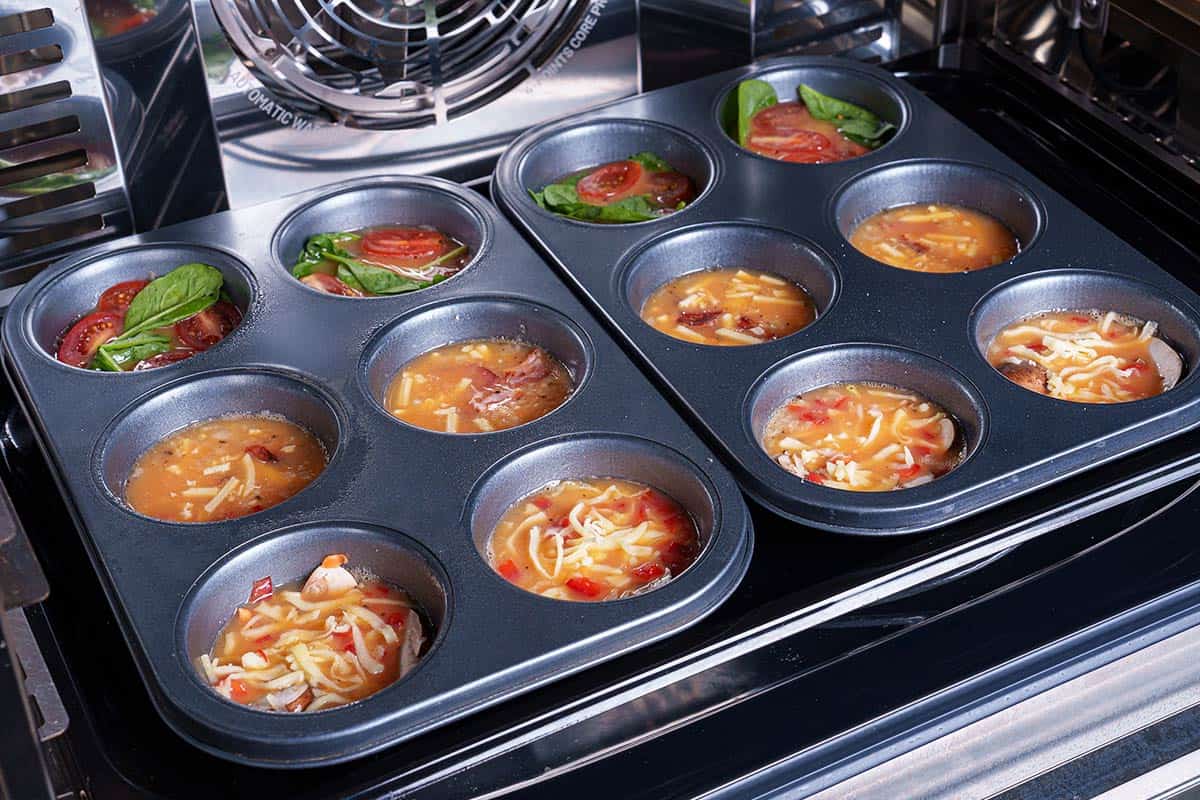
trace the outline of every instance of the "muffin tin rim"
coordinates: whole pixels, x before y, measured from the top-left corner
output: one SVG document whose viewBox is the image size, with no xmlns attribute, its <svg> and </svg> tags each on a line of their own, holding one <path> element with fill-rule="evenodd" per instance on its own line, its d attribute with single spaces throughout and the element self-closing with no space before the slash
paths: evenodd
<svg viewBox="0 0 1200 800">
<path fill-rule="evenodd" d="M 244 364 L 212 368 L 189 373 L 153 387 L 132 399 L 105 423 L 93 444 L 88 458 L 93 487 L 108 501 L 126 514 L 153 525 L 184 526 L 184 530 L 196 529 L 248 518 L 258 518 L 288 504 L 293 499 L 321 482 L 344 453 L 346 436 L 349 430 L 349 416 L 339 398 L 331 392 L 314 376 L 293 368 L 274 364 L 249 362 Z M 122 498 L 112 491 L 103 475 L 103 464 L 113 435 L 130 414 L 147 401 L 192 383 L 202 383 L 209 379 L 232 375 L 265 375 L 280 378 L 299 385 L 314 393 L 329 411 L 336 425 L 337 441 L 332 452 L 326 452 L 325 468 L 315 478 L 290 497 L 261 511 L 243 515 L 230 520 L 181 521 L 160 519 L 136 511 Z M 254 416 L 257 412 L 210 415 L 172 430 L 157 438 L 155 444 L 192 426 L 234 416 Z M 277 414 L 282 418 L 320 440 L 316 433 L 285 415 Z M 143 450 L 137 458 L 143 457 L 148 450 Z M 268 408 L 261 411 L 274 414 Z"/>
<path fill-rule="evenodd" d="M 1112 414 L 1121 409 L 1155 403 L 1175 392 L 1200 380 L 1200 365 L 1184 362 L 1184 373 L 1177 384 L 1170 389 L 1157 394 L 1122 402 L 1109 403 L 1074 401 L 1028 390 L 1003 376 L 987 359 L 986 352 L 978 347 L 977 327 L 979 314 L 982 307 L 1001 293 L 1027 281 L 1043 278 L 1067 277 L 1072 275 L 1097 276 L 1137 286 L 1158 304 L 1174 308 L 1192 327 L 1200 339 L 1200 311 L 1171 291 L 1135 276 L 1085 267 L 1054 267 L 1025 273 L 1010 278 L 992 287 L 978 297 L 967 317 L 967 338 L 979 360 L 1007 385 L 1017 389 L 1035 403 L 1049 403 L 1070 408 L 1085 407 L 1095 414 Z M 1043 308 L 1009 320 L 1005 326 L 1045 313 L 1064 312 L 1090 313 L 1102 309 L 1064 308 Z M 1173 340 L 1163 339 L 1184 360 L 1184 354 Z M 1129 313 L 1115 309 L 1106 309 L 1123 315 Z M 989 347 L 995 336 L 986 343 Z M 1136 319 L 1142 319 L 1134 315 L 1128 315 Z"/>
<path fill-rule="evenodd" d="M 79 254 L 64 258 L 54 264 L 71 264 L 70 268 L 57 273 L 39 286 L 22 315 L 19 334 L 30 349 L 55 366 L 81 375 L 102 376 L 106 379 L 134 374 L 132 370 L 117 372 L 72 366 L 58 360 L 56 356 L 42 347 L 33 331 L 35 317 L 42 312 L 49 296 L 61 281 L 66 280 L 76 271 L 131 250 L 149 250 L 173 248 L 185 248 L 199 251 L 208 250 L 224 256 L 247 285 L 249 297 L 238 325 L 218 343 L 185 359 L 148 370 L 142 373 L 156 373 L 162 370 L 175 370 L 193 359 L 202 358 L 221 347 L 229 339 L 238 335 L 242 329 L 259 311 L 261 292 L 259 281 L 241 254 L 226 246 L 178 240 L 140 241 L 122 246 L 114 242 L 87 249 Z M 73 317 L 76 322 L 91 312 L 85 312 Z M 184 264 L 194 262 L 183 262 L 172 267 L 168 272 Z M 68 330 L 69 326 L 59 333 L 59 339 Z"/>
<path fill-rule="evenodd" d="M 831 315 L 841 298 L 845 280 L 840 263 L 830 255 L 826 248 L 810 238 L 778 226 L 749 219 L 731 218 L 718 222 L 696 222 L 641 239 L 628 248 L 616 263 L 614 270 L 614 293 L 623 304 L 623 309 L 631 314 L 636 321 L 660 336 L 671 346 L 687 346 L 708 350 L 737 352 L 791 340 L 796 336 L 811 330 Z M 703 267 L 683 271 L 652 289 L 643 305 L 651 295 L 671 282 L 696 273 L 724 269 L 750 269 L 779 277 L 800 288 L 812 303 L 816 312 L 813 320 L 801 328 L 785 336 L 748 345 L 727 346 L 689 341 L 663 332 L 646 322 L 641 314 L 641 309 L 635 308 L 629 299 L 630 283 L 637 268 L 637 261 L 649 250 L 673 237 L 714 228 L 750 228 L 791 239 L 817 255 L 820 268 L 831 277 L 832 289 L 828 303 L 821 309 L 808 287 L 777 272 L 747 265 Z"/>
<path fill-rule="evenodd" d="M 1036 192 L 1014 177 L 1006 175 L 994 167 L 975 160 L 937 156 L 915 156 L 873 165 L 848 177 L 833 189 L 826 203 L 825 216 L 827 225 L 850 248 L 859 256 L 890 269 L 902 270 L 914 276 L 927 276 L 916 280 L 946 281 L 974 275 L 1000 266 L 1011 265 L 1019 266 L 1030 259 L 1049 225 L 1048 212 L 1043 201 Z M 1001 223 L 1018 242 L 1018 252 L 1009 259 L 977 269 L 952 272 L 937 272 L 905 269 L 879 260 L 860 250 L 850 242 L 850 235 L 870 217 L 896 208 L 922 203 L 915 200 L 900 205 L 883 207 L 857 223 L 851 230 L 844 233 L 838 219 L 838 210 L 844 197 L 857 183 L 890 170 L 921 165 L 943 165 L 953 169 L 985 173 L 1005 184 L 1018 196 L 1028 201 L 1035 218 L 1034 232 L 1026 242 L 1022 242 L 1015 231 L 1003 220 L 976 207 L 953 203 L 990 217 Z"/>
<path fill-rule="evenodd" d="M 569 117 L 539 129 L 547 134 L 545 138 L 566 132 L 578 127 L 613 124 L 631 124 L 664 130 L 688 142 L 708 162 L 709 176 L 706 184 L 697 194 L 696 198 L 683 208 L 663 214 L 653 219 L 634 222 L 606 223 L 574 219 L 540 207 L 529 195 L 531 187 L 523 187 L 523 203 L 531 208 L 533 212 L 553 221 L 576 225 L 589 229 L 619 228 L 623 229 L 650 226 L 693 210 L 709 197 L 721 176 L 722 165 L 710 144 L 702 138 L 668 123 L 634 117 L 595 118 L 583 123 Z M 533 146 L 542 141 L 540 137 L 521 144 L 515 169 L 519 172 L 526 159 L 530 157 Z M 597 168 L 608 162 L 589 166 Z M 686 175 L 690 179 L 695 180 L 692 176 Z"/>
<path fill-rule="evenodd" d="M 477 266 L 489 252 L 495 238 L 493 221 L 478 206 L 475 198 L 448 190 L 446 181 L 425 176 L 407 176 L 395 174 L 385 174 L 341 181 L 318 187 L 320 193 L 314 195 L 301 205 L 295 207 L 276 222 L 268 247 L 273 266 L 284 271 L 289 279 L 307 291 L 329 298 L 346 301 L 371 300 L 392 300 L 406 297 L 440 287 Z M 391 187 L 407 188 L 441 194 L 466 209 L 482 234 L 480 245 L 462 268 L 444 280 L 425 288 L 389 295 L 341 296 L 315 289 L 294 276 L 281 255 L 282 239 L 286 230 L 304 213 L 338 195 L 356 190 L 386 189 Z M 309 232 L 304 240 L 315 234 Z"/>
<path fill-rule="evenodd" d="M 787 165 L 791 168 L 825 168 L 870 159 L 901 139 L 910 130 L 913 117 L 912 105 L 907 98 L 871 71 L 856 68 L 856 62 L 843 58 L 844 64 L 834 64 L 814 62 L 808 65 L 801 65 L 766 62 L 751 66 L 746 72 L 733 79 L 717 92 L 710 113 L 712 123 L 728 143 L 742 153 L 767 162 Z M 896 124 L 894 133 L 880 146 L 860 156 L 828 162 L 814 163 L 796 163 L 763 155 L 743 146 L 730 135 L 723 125 L 723 107 L 742 81 L 757 79 L 766 74 L 794 71 L 799 68 L 809 68 L 854 73 L 866 80 L 875 83 L 895 102 L 900 111 L 900 122 Z"/>
<path fill-rule="evenodd" d="M 521 596 L 532 598 L 534 602 L 558 605 L 569 603 L 571 608 L 608 607 L 616 604 L 629 605 L 653 596 L 703 562 L 711 554 L 710 542 L 723 523 L 724 508 L 719 493 L 708 477 L 692 459 L 675 448 L 644 436 L 603 430 L 586 430 L 543 438 L 527 443 L 498 460 L 476 478 L 466 496 L 459 525 L 486 571 L 496 580 Z M 655 449 L 681 464 L 703 490 L 713 512 L 712 530 L 701 546 L 701 550 L 692 563 L 666 583 L 650 591 L 610 600 L 594 601 L 574 601 L 548 597 L 522 588 L 503 578 L 487 560 L 474 542 L 473 523 L 481 495 L 496 476 L 520 458 L 560 443 L 579 439 L 619 441 L 634 448 Z M 555 478 L 554 481 L 611 479 L 640 483 L 669 497 L 684 510 L 692 521 L 699 539 L 703 534 L 700 523 L 678 498 L 649 482 L 614 474 L 602 475 L 573 475 Z M 505 513 L 531 494 L 526 493 L 511 500 L 505 508 Z M 489 541 L 495 530 L 494 526 L 488 534 Z"/>
<path fill-rule="evenodd" d="M 376 521 L 347 518 L 330 518 L 288 524 L 270 529 L 243 542 L 228 550 L 203 570 L 184 593 L 177 607 L 173 627 L 175 634 L 175 650 L 179 667 L 189 676 L 196 689 L 205 697 L 213 696 L 223 701 L 237 713 L 245 713 L 258 720 L 278 720 L 284 712 L 255 708 L 225 698 L 204 682 L 195 661 L 199 656 L 190 655 L 185 639 L 188 617 L 198 612 L 193 609 L 201 589 L 234 560 L 247 554 L 265 544 L 303 531 L 342 528 L 352 530 L 355 536 L 379 537 L 415 556 L 429 568 L 445 596 L 446 611 L 424 654 L 406 675 L 358 700 L 314 712 L 291 713 L 290 719 L 305 720 L 328 718 L 327 712 L 352 712 L 362 705 L 408 682 L 411 677 L 426 666 L 440 650 L 453 621 L 456 599 L 452 582 L 440 559 L 421 542 L 405 533 Z M 232 610 L 218 629 L 218 637 L 231 620 L 239 605 Z M 204 653 L 211 653 L 220 639 L 216 639 Z M 308 576 L 301 576 L 284 583 L 296 583 Z M 405 587 L 396 586 L 403 591 L 408 592 Z M 423 624 L 429 621 L 422 615 Z"/>
<path fill-rule="evenodd" d="M 496 435 L 527 427 L 550 417 L 571 404 L 590 383 L 596 357 L 594 344 L 590 336 L 569 317 L 551 304 L 501 292 L 484 292 L 457 297 L 443 298 L 409 309 L 385 323 L 372 333 L 363 346 L 354 379 L 357 390 L 367 399 L 370 406 L 391 422 L 417 432 L 455 438 Z M 367 382 L 368 368 L 378 355 L 386 338 L 393 334 L 394 329 L 421 315 L 441 307 L 470 303 L 486 303 L 506 302 L 547 311 L 555 323 L 579 342 L 584 356 L 582 374 L 577 378 L 573 374 L 571 390 L 563 402 L 546 413 L 518 425 L 487 431 L 472 431 L 452 432 L 430 429 L 410 423 L 391 414 L 373 392 Z M 399 366 L 399 370 L 416 359 L 436 349 L 479 339 L 475 337 L 466 339 L 455 339 L 418 354 Z M 539 343 L 525 340 L 508 340 L 533 345 L 549 353 L 567 370 L 566 365 L 548 348 Z M 388 386 L 400 372 L 396 371 L 389 380 Z"/>
</svg>

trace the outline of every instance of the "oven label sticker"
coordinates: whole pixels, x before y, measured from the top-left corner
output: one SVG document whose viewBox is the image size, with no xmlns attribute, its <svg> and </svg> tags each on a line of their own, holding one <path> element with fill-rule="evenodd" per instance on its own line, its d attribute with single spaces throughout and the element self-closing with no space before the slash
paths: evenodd
<svg viewBox="0 0 1200 800">
<path fill-rule="evenodd" d="M 532 94 L 538 91 L 544 82 L 558 74 L 584 45 L 594 29 L 610 0 L 593 0 L 575 32 L 557 54 L 545 64 L 523 88 L 523 93 Z"/>
</svg>

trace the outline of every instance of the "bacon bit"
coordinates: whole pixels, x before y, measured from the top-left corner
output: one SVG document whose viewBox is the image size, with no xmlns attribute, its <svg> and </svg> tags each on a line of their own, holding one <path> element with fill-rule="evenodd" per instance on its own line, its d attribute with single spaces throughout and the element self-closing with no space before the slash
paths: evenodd
<svg viewBox="0 0 1200 800">
<path fill-rule="evenodd" d="M 314 697 L 311 687 L 307 687 L 302 694 L 285 706 L 285 709 L 290 712 L 303 711 L 312 701 Z"/>
<path fill-rule="evenodd" d="M 474 364 L 467 367 L 471 374 L 468 376 L 471 383 L 475 388 L 480 389 L 486 388 L 495 385 L 500 379 L 498 374 L 491 370 L 481 365 Z"/>
<path fill-rule="evenodd" d="M 631 571 L 631 575 L 641 581 L 648 582 L 660 577 L 665 574 L 665 568 L 660 564 L 651 562 L 642 564 Z"/>
<path fill-rule="evenodd" d="M 677 323 L 692 327 L 702 326 L 713 321 L 722 315 L 724 311 L 718 310 L 713 311 L 695 312 L 681 312 L 677 318 Z"/>
<path fill-rule="evenodd" d="M 505 372 L 504 381 L 509 387 L 516 387 L 539 380 L 550 374 L 551 368 L 543 354 L 543 350 L 534 348 L 529 354 L 519 365 Z"/>
<path fill-rule="evenodd" d="M 511 560 L 506 560 L 497 567 L 498 572 L 506 579 L 511 582 L 516 580 L 519 575 L 519 569 L 515 563 Z"/>
<path fill-rule="evenodd" d="M 929 247 L 919 242 L 913 241 L 905 234 L 900 234 L 899 238 L 902 244 L 919 254 L 923 254 L 929 252 Z"/>
<path fill-rule="evenodd" d="M 274 463 L 279 461 L 278 457 L 263 445 L 256 444 L 245 447 L 245 452 L 250 454 L 255 459 L 264 463 Z"/>
<path fill-rule="evenodd" d="M 677 575 L 693 562 L 697 554 L 695 542 L 678 540 L 671 543 L 664 551 L 660 558 L 664 565 Z"/>
<path fill-rule="evenodd" d="M 818 484 L 823 484 L 825 480 L 825 477 L 819 473 L 813 471 L 809 471 L 806 476 L 806 480 Z"/>
<path fill-rule="evenodd" d="M 339 554 L 326 555 L 321 562 L 321 567 L 325 569 L 333 569 L 342 566 L 348 562 L 348 557 L 344 554 Z"/>
<path fill-rule="evenodd" d="M 745 315 L 740 315 L 736 323 L 736 328 L 743 331 L 754 327 L 758 324 L 756 321 Z"/>
<path fill-rule="evenodd" d="M 604 590 L 602 586 L 588 578 L 581 576 L 576 576 L 566 581 L 566 586 L 573 591 L 588 597 L 597 597 L 601 595 Z"/>
<path fill-rule="evenodd" d="M 257 580 L 253 583 L 248 602 L 252 604 L 264 599 L 271 597 L 273 594 L 273 585 L 271 577 L 269 576 Z"/>
</svg>

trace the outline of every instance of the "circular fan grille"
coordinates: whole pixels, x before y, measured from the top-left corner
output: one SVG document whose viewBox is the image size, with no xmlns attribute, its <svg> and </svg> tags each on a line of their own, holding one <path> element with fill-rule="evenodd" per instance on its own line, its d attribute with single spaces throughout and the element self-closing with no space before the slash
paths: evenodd
<svg viewBox="0 0 1200 800">
<path fill-rule="evenodd" d="M 359 127 L 380 128 L 414 127 L 440 123 L 479 107 L 504 94 L 527 77 L 564 42 L 588 7 L 582 0 L 212 0 L 216 15 L 234 46 L 265 84 L 299 110 Z"/>
</svg>

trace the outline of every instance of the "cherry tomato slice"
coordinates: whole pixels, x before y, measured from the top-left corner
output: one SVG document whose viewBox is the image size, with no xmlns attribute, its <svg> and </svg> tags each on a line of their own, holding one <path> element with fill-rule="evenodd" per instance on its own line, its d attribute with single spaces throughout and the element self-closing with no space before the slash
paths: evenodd
<svg viewBox="0 0 1200 800">
<path fill-rule="evenodd" d="M 340 296 L 357 297 L 364 296 L 361 292 L 351 287 L 336 277 L 322 273 L 313 273 L 302 278 L 301 282 L 310 287 L 326 293 Z"/>
<path fill-rule="evenodd" d="M 195 355 L 196 351 L 191 349 L 178 348 L 150 357 L 139 362 L 133 367 L 133 371 L 140 371 L 157 368 L 182 361 Z"/>
<path fill-rule="evenodd" d="M 64 335 L 57 352 L 58 360 L 76 367 L 86 367 L 100 346 L 121 333 L 123 326 L 123 314 L 108 311 L 98 311 L 89 314 L 78 321 Z"/>
<path fill-rule="evenodd" d="M 129 306 L 134 297 L 148 284 L 149 280 L 134 280 L 116 284 L 102 293 L 96 307 L 97 311 L 111 311 L 123 313 Z"/>
<path fill-rule="evenodd" d="M 407 262 L 411 261 L 420 264 L 433 260 L 446 251 L 447 240 L 444 234 L 435 230 L 407 227 L 397 227 L 372 230 L 363 235 L 360 245 L 364 255 L 379 257 L 390 260 L 397 259 Z"/>
<path fill-rule="evenodd" d="M 630 160 L 607 163 L 597 168 L 580 180 L 576 185 L 576 193 L 582 202 L 597 205 L 604 205 L 622 199 L 633 191 L 643 176 L 644 170 L 640 163 Z"/>
<path fill-rule="evenodd" d="M 193 349 L 203 351 L 217 344 L 237 326 L 241 319 L 241 313 L 233 304 L 226 301 L 219 301 L 212 306 L 176 324 L 175 331 L 181 342 Z"/>
<path fill-rule="evenodd" d="M 681 204 L 691 202 L 695 196 L 694 185 L 689 177 L 674 171 L 652 173 L 646 178 L 650 188 L 650 193 L 656 204 L 665 208 L 674 209 Z"/>
</svg>

